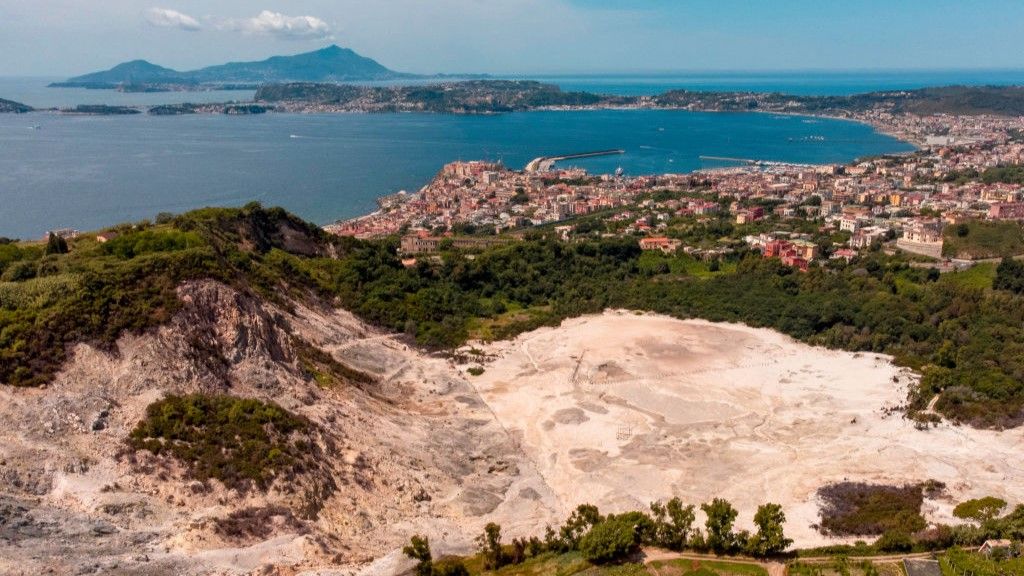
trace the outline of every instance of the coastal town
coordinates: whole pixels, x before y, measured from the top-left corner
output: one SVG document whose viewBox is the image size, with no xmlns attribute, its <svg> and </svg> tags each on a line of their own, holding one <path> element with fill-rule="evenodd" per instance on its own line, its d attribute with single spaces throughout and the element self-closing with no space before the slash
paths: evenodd
<svg viewBox="0 0 1024 576">
<path fill-rule="evenodd" d="M 482 161 L 452 162 L 419 191 L 380 197 L 378 212 L 325 227 L 330 233 L 367 238 L 402 235 L 401 251 L 407 255 L 435 252 L 442 246 L 477 247 L 508 240 L 531 229 L 547 226 L 564 239 L 590 234 L 635 236 L 641 248 L 669 253 L 683 252 L 706 260 L 720 258 L 736 249 L 736 238 L 767 257 L 780 258 L 784 264 L 805 270 L 816 261 L 853 258 L 861 251 L 883 243 L 909 253 L 942 260 L 944 229 L 970 221 L 1024 220 L 1024 189 L 1019 175 L 997 175 L 999 168 L 1024 164 L 1024 122 L 1020 118 L 939 115 L 919 116 L 875 110 L 857 115 L 855 119 L 917 145 L 916 152 L 870 158 L 847 165 L 806 166 L 753 162 L 728 168 L 703 170 L 690 174 L 635 175 L 590 175 L 586 171 L 536 159 L 524 170 L 513 170 L 499 163 Z M 680 230 L 698 223 L 729 222 L 736 233 L 748 233 L 714 242 L 688 243 Z M 824 233 L 833 241 L 819 242 Z"/>
</svg>

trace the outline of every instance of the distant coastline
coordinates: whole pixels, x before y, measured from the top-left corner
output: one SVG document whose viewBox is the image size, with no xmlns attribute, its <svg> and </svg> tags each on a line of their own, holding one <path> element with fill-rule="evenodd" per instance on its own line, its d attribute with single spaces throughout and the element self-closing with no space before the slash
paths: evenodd
<svg viewBox="0 0 1024 576">
<path fill-rule="evenodd" d="M 507 166 L 521 168 L 534 158 L 597 149 L 625 149 L 628 154 L 568 162 L 595 174 L 612 174 L 621 166 L 627 175 L 681 174 L 719 165 L 698 160 L 703 154 L 814 164 L 846 163 L 857 158 L 911 150 L 911 146 L 885 136 L 859 122 L 802 122 L 797 118 L 775 121 L 762 114 L 711 114 L 648 110 L 594 110 L 583 112 L 563 111 L 491 116 L 426 114 L 270 114 L 238 119 L 222 115 L 193 115 L 170 119 L 144 115 L 93 118 L 63 116 L 53 112 L 1 117 L 0 144 L 6 151 L 0 162 L 0 184 L 7 200 L 26 206 L 15 220 L 12 214 L 0 214 L 0 236 L 37 237 L 52 228 L 92 229 L 118 221 L 144 219 L 163 211 L 178 212 L 198 207 L 240 205 L 252 200 L 283 206 L 321 225 L 373 211 L 376 199 L 403 189 L 413 193 L 429 182 L 443 165 L 459 159 L 501 159 Z M 30 175 L 11 186 L 3 173 Z M 822 135 L 833 143 L 817 142 L 804 137 Z"/>
</svg>

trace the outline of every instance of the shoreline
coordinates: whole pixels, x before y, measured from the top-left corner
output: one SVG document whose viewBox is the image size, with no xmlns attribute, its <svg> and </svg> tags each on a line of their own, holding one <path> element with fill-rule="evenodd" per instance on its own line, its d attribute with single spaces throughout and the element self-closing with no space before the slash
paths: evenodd
<svg viewBox="0 0 1024 576">
<path fill-rule="evenodd" d="M 198 107 L 208 108 L 251 105 L 268 107 L 267 114 L 322 115 L 389 115 L 420 114 L 434 116 L 497 116 L 509 114 L 540 112 L 657 111 L 726 114 L 760 114 L 785 116 L 802 118 L 846 121 L 872 127 L 879 134 L 890 137 L 920 149 L 925 146 L 923 142 L 909 135 L 890 130 L 884 124 L 854 117 L 804 112 L 762 110 L 756 109 L 744 110 L 695 109 L 685 107 L 637 105 L 627 106 L 620 105 L 598 106 L 544 106 L 522 110 L 483 113 L 450 111 L 446 112 L 407 110 L 409 111 L 383 111 L 348 109 L 329 110 L 275 109 L 273 104 L 256 101 L 236 101 L 229 102 L 202 104 L 193 104 Z M 177 104 L 161 105 L 123 105 L 115 107 L 137 110 L 141 115 L 171 117 L 187 116 L 228 115 L 222 112 L 200 109 L 188 114 L 149 114 L 150 109 L 165 106 L 177 106 Z M 17 115 L 27 115 L 37 113 L 44 113 L 62 116 L 116 116 L 125 114 L 108 114 L 75 112 L 75 106 L 61 107 L 35 108 Z"/>
<path fill-rule="evenodd" d="M 898 155 L 911 154 L 920 149 L 920 144 L 883 129 L 883 124 L 870 122 L 864 119 L 795 112 L 780 112 L 765 110 L 735 111 L 719 110 L 695 110 L 683 107 L 651 106 L 640 105 L 632 106 L 541 107 L 524 111 L 520 113 L 541 112 L 558 112 L 615 111 L 626 112 L 631 111 L 642 112 L 653 111 L 732 114 L 764 114 L 812 119 L 850 122 L 870 127 L 874 131 L 913 147 L 914 151 L 892 153 Z M 379 209 L 347 217 L 335 218 L 310 217 L 311 220 L 319 221 L 322 229 L 370 219 L 380 213 Z M 372 112 L 351 110 L 331 112 L 323 111 L 273 111 L 274 114 L 318 115 L 359 114 L 407 114 L 446 115 L 438 112 Z M 682 175 L 723 170 L 733 170 L 741 167 L 732 166 L 710 169 L 696 169 L 664 173 L 648 173 L 632 175 L 631 177 L 647 177 L 669 174 Z M 104 116 L 100 114 L 73 114 L 50 108 L 37 110 L 16 116 L 27 116 L 34 112 L 58 117 L 67 116 L 77 119 L 93 116 Z M 860 157 L 856 157 L 845 161 L 836 163 L 809 163 L 815 166 L 826 166 L 832 164 L 848 165 L 857 161 Z M 217 115 L 212 112 L 198 112 L 190 115 Z M 132 114 L 143 117 L 156 116 L 148 114 Z M 375 195 L 377 200 L 389 194 Z M 594 177 L 610 173 L 595 173 Z M 426 185 L 430 182 L 429 178 L 421 184 Z M 524 168 L 515 166 L 516 171 Z M 505 112 L 504 114 L 513 114 L 517 112 Z M 777 161 L 784 165 L 785 161 Z"/>
</svg>

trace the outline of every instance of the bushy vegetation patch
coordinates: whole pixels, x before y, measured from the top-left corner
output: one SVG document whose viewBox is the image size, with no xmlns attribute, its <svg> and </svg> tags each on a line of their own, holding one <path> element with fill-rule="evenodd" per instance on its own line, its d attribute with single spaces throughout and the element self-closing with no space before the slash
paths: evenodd
<svg viewBox="0 0 1024 576">
<path fill-rule="evenodd" d="M 277 479 L 291 480 L 298 474 L 314 467 L 317 459 L 321 457 L 319 447 L 309 439 L 313 424 L 305 418 L 291 414 L 276 404 L 227 396 L 194 395 L 170 396 L 148 406 L 145 417 L 131 432 L 126 442 L 133 451 L 146 450 L 157 456 L 170 457 L 184 465 L 190 477 L 200 481 L 217 480 L 229 488 L 244 493 L 254 489 L 266 491 Z"/>
<path fill-rule="evenodd" d="M 988 168 L 981 175 L 981 179 L 985 184 L 1004 183 L 1024 185 L 1024 166 L 1018 165 L 1003 166 Z"/>
<path fill-rule="evenodd" d="M 817 493 L 821 503 L 819 530 L 825 535 L 843 536 L 892 534 L 895 540 L 897 534 L 906 536 L 908 543 L 910 534 L 925 529 L 926 523 L 920 512 L 924 497 L 921 485 L 893 486 L 879 485 L 851 482 L 844 482 L 821 487 Z"/>
<path fill-rule="evenodd" d="M 599 523 L 589 530 L 579 543 L 579 550 L 588 561 L 598 564 L 603 564 L 623 559 L 638 550 L 641 539 L 641 532 L 648 526 L 652 526 L 650 519 L 642 515 L 630 514 L 617 515 Z"/>
<path fill-rule="evenodd" d="M 1024 261 L 1006 258 L 1004 258 L 996 269 L 996 275 L 993 281 L 993 287 L 998 290 L 1003 290 L 1011 292 L 1015 294 L 1024 294 Z"/>
</svg>

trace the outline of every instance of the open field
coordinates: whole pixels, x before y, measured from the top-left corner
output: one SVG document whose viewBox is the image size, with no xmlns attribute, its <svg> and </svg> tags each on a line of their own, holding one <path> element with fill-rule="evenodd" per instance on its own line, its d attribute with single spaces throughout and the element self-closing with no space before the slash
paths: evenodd
<svg viewBox="0 0 1024 576">
<path fill-rule="evenodd" d="M 722 495 L 740 510 L 738 526 L 747 529 L 757 505 L 770 500 L 782 504 L 788 517 L 787 532 L 800 547 L 835 543 L 812 527 L 819 520 L 815 491 L 824 484 L 843 480 L 900 485 L 934 479 L 947 484 L 947 495 L 925 501 L 923 511 L 928 520 L 950 522 L 954 503 L 991 493 L 1012 502 L 1024 501 L 1024 487 L 1015 481 L 1015 463 L 1024 433 L 973 430 L 942 424 L 931 430 L 918 430 L 897 411 L 916 376 L 882 356 L 825 350 L 804 345 L 769 330 L 618 311 L 566 321 L 559 328 L 545 328 L 485 348 L 495 359 L 481 376 L 469 378 L 558 498 L 563 514 L 582 502 L 594 503 L 607 512 L 645 508 L 650 501 L 676 496 L 695 504 Z"/>
</svg>

